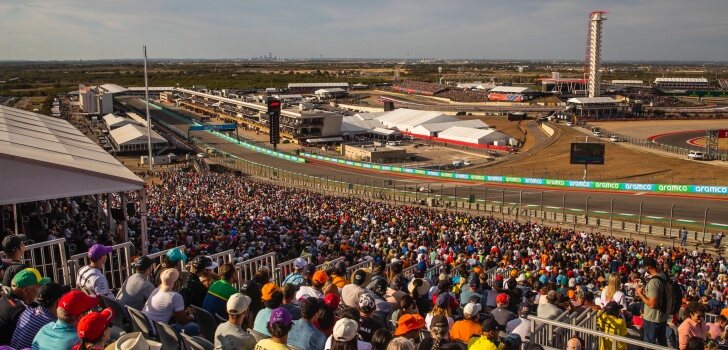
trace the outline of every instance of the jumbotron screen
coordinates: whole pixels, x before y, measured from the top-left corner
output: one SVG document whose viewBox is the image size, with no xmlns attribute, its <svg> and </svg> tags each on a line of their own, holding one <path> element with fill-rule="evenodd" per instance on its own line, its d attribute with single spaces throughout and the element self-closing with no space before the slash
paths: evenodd
<svg viewBox="0 0 728 350">
<path fill-rule="evenodd" d="M 601 143 L 571 143 L 570 164 L 598 164 L 603 165 L 605 156 L 605 144 Z"/>
</svg>

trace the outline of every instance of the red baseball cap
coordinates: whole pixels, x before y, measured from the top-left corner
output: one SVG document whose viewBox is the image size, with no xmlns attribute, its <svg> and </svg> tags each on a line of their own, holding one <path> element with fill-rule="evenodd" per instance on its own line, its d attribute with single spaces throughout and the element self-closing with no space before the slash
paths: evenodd
<svg viewBox="0 0 728 350">
<path fill-rule="evenodd" d="M 496 299 L 496 303 L 501 304 L 508 304 L 509 302 L 509 296 L 505 293 L 501 293 L 497 295 Z"/>
<path fill-rule="evenodd" d="M 82 317 L 77 326 L 77 332 L 80 339 L 93 340 L 100 338 L 103 334 L 104 331 L 112 321 L 114 316 L 112 308 L 107 308 L 99 312 L 92 312 Z"/>
<path fill-rule="evenodd" d="M 58 306 L 66 311 L 70 315 L 76 317 L 98 306 L 99 302 L 98 298 L 92 297 L 85 293 L 79 290 L 73 290 L 63 295 L 59 300 Z"/>
</svg>

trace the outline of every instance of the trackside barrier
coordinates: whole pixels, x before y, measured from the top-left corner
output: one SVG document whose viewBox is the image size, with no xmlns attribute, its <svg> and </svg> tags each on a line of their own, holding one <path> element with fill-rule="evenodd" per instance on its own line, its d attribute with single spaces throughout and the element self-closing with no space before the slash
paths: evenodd
<svg viewBox="0 0 728 350">
<path fill-rule="evenodd" d="M 219 273 L 220 266 L 221 266 L 226 263 L 233 263 L 234 261 L 234 250 L 229 250 L 221 252 L 210 255 L 209 256 L 212 260 L 218 264 L 218 266 L 215 270 L 215 273 Z"/>
<path fill-rule="evenodd" d="M 267 254 L 254 258 L 246 260 L 235 265 L 238 275 L 238 284 L 241 284 L 245 281 L 251 280 L 257 271 L 263 268 L 267 268 L 272 274 L 276 266 L 275 262 L 276 258 L 276 252 L 272 252 Z"/>
<path fill-rule="evenodd" d="M 66 238 L 62 238 L 44 242 L 31 244 L 26 246 L 26 253 L 30 258 L 25 260 L 27 264 L 39 270 L 42 275 L 51 278 L 53 282 L 62 283 L 67 285 L 72 283 L 72 279 L 69 271 L 66 250 Z"/>
<path fill-rule="evenodd" d="M 486 183 L 501 183 L 568 188 L 574 188 L 632 192 L 673 193 L 710 194 L 715 195 L 728 195 L 728 186 L 711 186 L 676 184 L 646 184 L 591 181 L 533 178 L 509 176 L 496 176 L 449 172 L 405 167 L 353 161 L 304 152 L 299 152 L 301 156 L 328 162 L 361 168 L 396 173 L 403 173 L 435 178 L 444 178 L 462 180 L 478 181 Z"/>
<path fill-rule="evenodd" d="M 627 344 L 628 348 L 640 348 L 650 350 L 666 349 L 664 346 L 653 344 L 630 338 L 619 336 L 577 326 L 558 321 L 541 318 L 534 316 L 529 316 L 528 319 L 531 323 L 531 328 L 530 343 L 552 348 L 565 349 L 565 343 L 556 345 L 555 341 L 559 341 L 564 338 L 567 340 L 573 336 L 578 336 L 584 339 L 608 339 L 612 341 L 612 350 L 616 350 L 618 342 Z M 586 348 L 583 350 L 594 350 L 599 349 L 599 341 L 586 342 Z M 562 329 L 564 336 L 557 339 L 551 337 L 557 329 Z M 537 327 L 543 327 L 541 330 Z M 534 333 L 539 332 L 539 334 Z"/>
<path fill-rule="evenodd" d="M 131 264 L 132 251 L 135 249 L 132 242 L 126 242 L 112 246 L 113 249 L 102 270 L 108 281 L 110 289 L 116 289 L 121 287 L 123 283 L 133 272 Z M 80 253 L 70 257 L 68 264 L 70 275 L 74 277 L 70 284 L 77 287 L 76 280 L 79 270 L 88 263 L 88 253 Z"/>
<path fill-rule="evenodd" d="M 169 251 L 176 248 L 181 250 L 184 252 L 186 246 L 182 245 L 176 247 L 163 250 L 155 253 L 150 254 L 146 255 L 152 260 L 153 264 L 153 271 L 156 271 L 158 264 L 159 266 L 162 262 L 162 257 L 166 255 L 168 251 Z M 182 269 L 184 269 L 185 262 L 182 262 Z"/>
<path fill-rule="evenodd" d="M 349 266 L 346 271 L 346 277 L 348 281 L 350 279 L 352 274 L 357 270 L 361 268 L 373 268 L 374 260 L 374 258 L 367 256 L 365 260 L 362 262 Z"/>
</svg>

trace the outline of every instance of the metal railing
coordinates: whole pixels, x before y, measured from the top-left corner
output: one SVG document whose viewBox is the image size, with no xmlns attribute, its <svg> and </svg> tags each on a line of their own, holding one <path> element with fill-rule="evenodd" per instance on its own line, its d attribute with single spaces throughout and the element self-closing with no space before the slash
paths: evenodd
<svg viewBox="0 0 728 350">
<path fill-rule="evenodd" d="M 133 272 L 131 264 L 132 251 L 135 249 L 132 242 L 126 242 L 112 246 L 112 250 L 102 270 L 109 283 L 109 288 L 114 289 L 120 288 L 123 284 Z M 88 264 L 88 253 L 80 253 L 70 257 L 68 261 L 68 266 L 69 276 L 72 276 L 71 285 L 77 287 L 76 282 L 76 278 L 80 269 Z"/>
<path fill-rule="evenodd" d="M 373 268 L 374 260 L 374 258 L 367 256 L 364 261 L 354 264 L 348 267 L 346 271 L 346 276 L 347 280 L 349 280 L 354 272 L 359 269 L 362 268 Z"/>
<path fill-rule="evenodd" d="M 578 336 L 585 340 L 588 339 L 607 339 L 611 340 L 611 350 L 617 350 L 617 343 L 624 343 L 631 347 L 637 347 L 650 350 L 665 350 L 664 346 L 657 345 L 634 339 L 602 332 L 558 321 L 541 318 L 534 316 L 529 316 L 528 319 L 531 323 L 530 343 L 537 344 L 546 347 L 551 347 L 564 350 L 567 340 L 574 336 Z M 592 350 L 599 349 L 599 345 L 600 341 L 585 341 L 586 345 L 585 350 Z M 558 330 L 559 336 L 554 336 Z"/>
<path fill-rule="evenodd" d="M 238 276 L 238 284 L 242 284 L 244 282 L 252 279 L 256 272 L 263 268 L 267 268 L 272 273 L 274 272 L 276 265 L 275 263 L 276 259 L 276 252 L 272 252 L 255 258 L 246 260 L 235 265 Z M 274 276 L 270 277 L 274 279 Z"/>
<path fill-rule="evenodd" d="M 183 245 L 167 249 L 154 253 L 148 254 L 147 257 L 151 259 L 153 263 L 153 271 L 156 271 L 158 264 L 159 266 L 162 262 L 162 257 L 166 255 L 170 250 L 175 249 L 180 249 L 183 253 L 186 248 L 187 247 Z M 185 262 L 181 262 L 181 266 L 183 270 L 184 268 Z"/>
<path fill-rule="evenodd" d="M 340 262 L 345 260 L 344 257 L 340 257 L 335 259 L 327 261 L 316 266 L 316 269 L 319 270 L 323 270 L 326 266 L 330 265 L 332 266 Z"/>
<path fill-rule="evenodd" d="M 26 246 L 26 253 L 29 259 L 26 259 L 26 263 L 40 271 L 43 276 L 50 277 L 55 282 L 65 284 L 71 284 L 73 280 L 71 277 L 68 265 L 66 247 L 66 238 L 61 238 L 40 243 L 31 244 Z"/>
<path fill-rule="evenodd" d="M 225 251 L 209 255 L 213 262 L 216 262 L 218 266 L 215 270 L 215 273 L 219 273 L 219 269 L 223 264 L 228 263 L 234 263 L 234 250 L 229 250 Z"/>
</svg>

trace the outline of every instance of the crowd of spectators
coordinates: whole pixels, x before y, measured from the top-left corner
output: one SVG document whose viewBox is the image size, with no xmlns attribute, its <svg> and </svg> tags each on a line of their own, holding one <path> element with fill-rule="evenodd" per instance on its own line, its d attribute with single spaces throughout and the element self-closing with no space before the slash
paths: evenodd
<svg viewBox="0 0 728 350">
<path fill-rule="evenodd" d="M 3 261 L 4 295 L 0 300 L 0 344 L 14 348 L 95 349 L 115 340 L 113 349 L 140 343 L 155 345 L 154 340 L 134 332 L 122 335 L 105 327 L 118 315 L 99 307 L 108 299 L 142 312 L 150 320 L 191 336 L 201 334 L 204 327 L 197 320 L 196 308 L 207 310 L 225 320 L 209 340 L 219 349 L 392 350 L 466 349 L 470 350 L 538 348 L 531 341 L 531 316 L 554 319 L 565 313 L 594 311 L 598 328 L 607 333 L 640 337 L 651 343 L 685 349 L 726 347 L 728 309 L 724 301 L 728 288 L 728 263 L 725 259 L 682 247 L 647 246 L 645 242 L 529 222 L 519 222 L 415 206 L 398 206 L 359 198 L 330 196 L 306 190 L 283 187 L 226 173 L 199 173 L 175 170 L 160 173 L 149 183 L 149 251 L 154 252 L 181 245 L 187 248 L 167 250 L 163 264 L 154 269 L 150 258 L 138 256 L 133 265 L 136 272 L 117 290 L 111 289 L 101 269 L 109 258 L 111 238 L 100 231 L 69 229 L 69 237 L 88 237 L 77 244 L 88 249 L 88 264 L 76 275 L 76 290 L 50 281 L 25 263 L 25 237 L 7 235 L 1 244 L 7 259 Z M 232 248 L 236 263 L 274 251 L 279 261 L 299 257 L 282 285 L 275 285 L 272 271 L 261 268 L 251 280 L 239 281 L 233 264 L 217 265 L 208 255 Z M 94 212 L 66 199 L 55 206 L 69 218 Z M 139 246 L 139 215 L 129 218 L 130 238 Z M 372 268 L 361 268 L 347 276 L 346 267 L 372 257 Z M 584 348 L 584 339 L 569 339 L 570 349 Z M 345 260 L 318 270 L 314 266 L 341 257 Z M 706 312 L 718 314 L 715 322 L 704 322 Z M 424 275 L 432 266 L 442 266 L 436 275 Z M 401 273 L 406 267 L 415 267 L 414 276 Z M 601 339 L 601 348 L 611 348 L 608 338 Z M 484 272 L 496 269 L 494 280 Z"/>
<path fill-rule="evenodd" d="M 396 92 L 400 92 L 410 94 L 423 95 L 432 96 L 443 91 L 450 89 L 448 85 L 433 83 L 417 81 L 400 81 L 392 85 L 391 89 Z"/>
<path fill-rule="evenodd" d="M 449 99 L 455 102 L 466 102 L 470 103 L 483 102 L 488 102 L 488 92 L 465 89 L 457 89 L 453 88 L 448 90 L 436 93 L 435 96 Z"/>
</svg>

